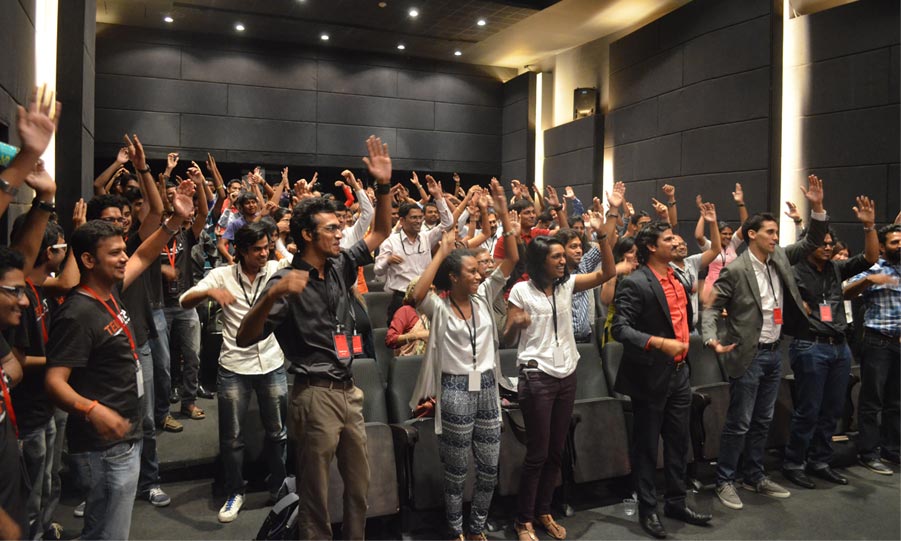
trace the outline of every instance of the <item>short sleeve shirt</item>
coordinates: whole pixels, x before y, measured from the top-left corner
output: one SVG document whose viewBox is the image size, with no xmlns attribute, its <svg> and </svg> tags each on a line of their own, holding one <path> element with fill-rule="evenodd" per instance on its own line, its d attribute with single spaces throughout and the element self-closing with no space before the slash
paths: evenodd
<svg viewBox="0 0 901 541">
<path fill-rule="evenodd" d="M 572 324 L 572 297 L 576 277 L 572 274 L 569 279 L 555 287 L 553 296 L 548 296 L 536 286 L 532 280 L 517 283 L 513 286 L 508 299 L 513 305 L 524 310 L 529 314 L 532 323 L 520 333 L 517 357 L 520 365 L 532 360 L 537 362 L 540 370 L 554 377 L 563 378 L 571 374 L 575 371 L 579 357 L 575 341 Z M 555 363 L 555 350 L 561 350 L 564 362 L 561 366 Z M 554 323 L 554 314 L 556 310 L 556 331 Z"/>
</svg>

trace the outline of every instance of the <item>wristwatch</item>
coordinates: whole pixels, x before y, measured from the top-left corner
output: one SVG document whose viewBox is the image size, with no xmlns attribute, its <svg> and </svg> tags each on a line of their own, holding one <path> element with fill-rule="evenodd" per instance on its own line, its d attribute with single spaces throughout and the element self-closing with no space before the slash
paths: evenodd
<svg viewBox="0 0 901 541">
<path fill-rule="evenodd" d="M 11 197 L 15 197 L 18 193 L 19 189 L 18 187 L 14 187 L 7 181 L 0 176 L 0 191 L 4 192 L 11 196 Z"/>
<path fill-rule="evenodd" d="M 35 206 L 40 209 L 52 214 L 56 212 L 56 206 L 52 201 L 48 202 L 46 201 L 42 201 L 35 197 L 32 203 L 32 206 Z"/>
</svg>

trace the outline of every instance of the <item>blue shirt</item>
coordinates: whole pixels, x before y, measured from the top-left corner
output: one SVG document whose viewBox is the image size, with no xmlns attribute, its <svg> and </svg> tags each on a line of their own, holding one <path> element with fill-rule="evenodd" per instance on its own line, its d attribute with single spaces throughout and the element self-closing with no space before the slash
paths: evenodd
<svg viewBox="0 0 901 541">
<path fill-rule="evenodd" d="M 587 338 L 591 332 L 591 328 L 589 318 L 589 294 L 592 294 L 592 290 L 584 290 L 573 293 L 572 308 L 574 337 L 579 340 Z M 592 247 L 582 258 L 574 274 L 584 274 L 595 271 L 601 260 L 601 251 L 596 247 Z"/>
<path fill-rule="evenodd" d="M 860 294 L 865 305 L 864 326 L 868 329 L 893 337 L 901 337 L 901 284 L 871 285 Z M 867 270 L 851 278 L 852 283 L 871 275 L 878 274 L 887 274 L 901 281 L 901 264 L 890 265 L 885 259 L 881 258 L 874 265 Z"/>
</svg>

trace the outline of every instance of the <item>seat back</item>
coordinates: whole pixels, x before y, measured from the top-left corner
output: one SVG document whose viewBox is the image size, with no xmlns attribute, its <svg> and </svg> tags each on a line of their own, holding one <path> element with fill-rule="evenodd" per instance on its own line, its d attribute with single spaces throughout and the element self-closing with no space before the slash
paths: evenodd
<svg viewBox="0 0 901 541">
<path fill-rule="evenodd" d="M 371 323 L 373 329 L 388 327 L 387 316 L 387 310 L 393 296 L 391 292 L 378 291 L 380 292 L 371 291 L 363 295 Z"/>
<path fill-rule="evenodd" d="M 374 265 L 375 264 L 371 263 L 363 266 L 363 272 L 364 280 L 367 282 L 375 281 L 376 278 L 374 272 Z"/>
<path fill-rule="evenodd" d="M 383 387 L 387 387 L 388 375 L 390 364 L 394 358 L 394 351 L 385 344 L 385 340 L 388 329 L 384 328 L 373 328 L 373 339 L 376 361 Z"/>
<path fill-rule="evenodd" d="M 501 374 L 506 377 L 518 377 L 519 375 L 517 363 L 517 349 L 513 348 L 499 349 L 500 364 L 501 368 Z"/>
<path fill-rule="evenodd" d="M 694 387 L 715 383 L 720 383 L 726 381 L 722 372 L 716 355 L 710 348 L 704 347 L 701 336 L 692 336 L 690 339 L 690 347 L 688 359 L 690 364 L 690 378 L 691 386 Z"/>
<path fill-rule="evenodd" d="M 579 353 L 580 357 L 576 370 L 577 383 L 576 400 L 580 399 L 606 397 L 610 396 L 606 379 L 604 373 L 600 355 L 596 344 L 593 341 L 588 343 L 583 343 L 577 344 L 577 349 Z"/>
<path fill-rule="evenodd" d="M 382 384 L 379 369 L 374 359 L 366 358 L 358 358 L 353 361 L 352 369 L 356 386 L 364 392 L 363 414 L 365 422 L 371 422 L 388 423 L 388 415 L 385 389 Z"/>
<path fill-rule="evenodd" d="M 402 423 L 410 418 L 411 411 L 409 405 L 423 360 L 423 356 L 396 357 L 390 364 L 387 391 L 388 416 L 390 423 Z"/>
<path fill-rule="evenodd" d="M 604 347 L 602 353 L 602 365 L 606 378 L 609 383 L 609 388 L 613 389 L 615 384 L 618 371 L 622 361 L 623 349 L 622 345 L 618 342 L 609 342 Z M 613 395 L 617 398 L 622 398 L 626 396 L 614 391 Z"/>
</svg>

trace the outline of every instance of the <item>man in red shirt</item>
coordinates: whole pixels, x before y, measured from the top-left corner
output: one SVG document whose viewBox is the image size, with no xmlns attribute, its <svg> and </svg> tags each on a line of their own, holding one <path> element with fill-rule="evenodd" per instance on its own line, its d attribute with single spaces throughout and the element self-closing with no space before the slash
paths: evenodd
<svg viewBox="0 0 901 541">
<path fill-rule="evenodd" d="M 663 539 L 667 534 L 657 515 L 657 499 L 654 481 L 659 437 L 663 436 L 666 486 L 664 512 L 666 516 L 695 525 L 705 525 L 713 518 L 708 514 L 699 513 L 686 506 L 686 455 L 688 450 L 691 391 L 686 360 L 689 347 L 689 335 L 692 321 L 690 295 L 669 265 L 678 242 L 668 223 L 651 223 L 639 231 L 635 240 L 640 267 L 619 284 L 614 301 L 616 307 L 612 328 L 613 337 L 623 344 L 623 356 L 614 389 L 631 397 L 634 416 L 632 459 L 635 487 L 638 495 L 640 525 L 648 534 Z"/>
</svg>

